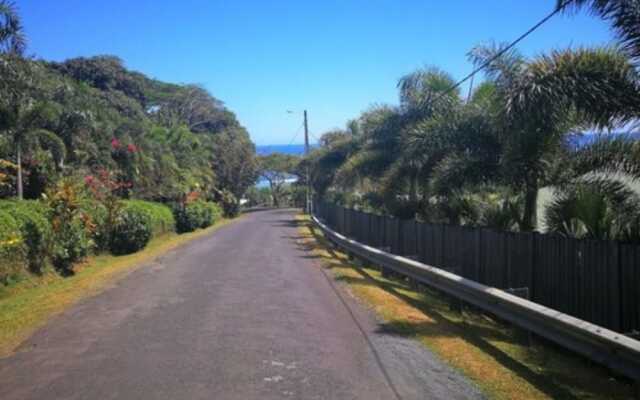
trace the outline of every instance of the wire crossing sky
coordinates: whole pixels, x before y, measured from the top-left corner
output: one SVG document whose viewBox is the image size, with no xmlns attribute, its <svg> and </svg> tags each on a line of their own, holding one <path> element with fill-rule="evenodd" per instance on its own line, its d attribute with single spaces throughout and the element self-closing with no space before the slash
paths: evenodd
<svg viewBox="0 0 640 400">
<path fill-rule="evenodd" d="M 183 1 L 115 0 L 107 2 L 29 0 L 18 2 L 29 39 L 28 52 L 40 58 L 59 61 L 70 57 L 113 54 L 123 59 L 128 67 L 159 79 L 173 82 L 202 84 L 236 113 L 257 144 L 285 144 L 290 142 L 301 122 L 301 110 L 308 109 L 310 132 L 316 137 L 328 129 L 340 127 L 374 103 L 397 103 L 396 83 L 401 76 L 424 65 L 435 65 L 451 73 L 457 81 L 474 70 L 465 54 L 475 45 L 489 41 L 511 42 L 553 10 L 556 0 L 503 1 L 499 0 L 434 2 L 426 0 L 389 0 L 255 1 L 190 0 Z M 581 12 L 576 15 L 556 15 L 519 44 L 517 48 L 530 57 L 557 48 L 611 44 L 612 36 L 606 23 Z M 303 142 L 300 134 L 296 143 Z"/>
</svg>

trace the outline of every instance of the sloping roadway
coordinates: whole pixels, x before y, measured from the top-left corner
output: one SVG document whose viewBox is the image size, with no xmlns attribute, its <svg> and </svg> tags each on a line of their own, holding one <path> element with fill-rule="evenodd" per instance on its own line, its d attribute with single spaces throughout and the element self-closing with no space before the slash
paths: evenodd
<svg viewBox="0 0 640 400">
<path fill-rule="evenodd" d="M 250 213 L 237 222 L 171 252 L 152 263 L 139 269 L 100 294 L 84 301 L 54 319 L 23 345 L 17 353 L 0 361 L 0 396 L 3 400 L 48 399 L 298 399 L 458 399 L 481 398 L 479 390 L 412 340 L 384 333 L 373 315 L 326 275 L 311 256 L 297 245 L 298 230 L 294 210 L 271 210 Z"/>
</svg>

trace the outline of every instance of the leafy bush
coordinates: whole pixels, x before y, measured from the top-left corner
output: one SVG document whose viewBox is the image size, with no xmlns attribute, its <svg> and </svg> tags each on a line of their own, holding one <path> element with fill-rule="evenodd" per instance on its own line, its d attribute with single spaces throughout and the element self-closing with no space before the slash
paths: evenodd
<svg viewBox="0 0 640 400">
<path fill-rule="evenodd" d="M 123 206 L 123 202 L 117 194 L 126 189 L 127 185 L 119 180 L 115 173 L 106 169 L 99 169 L 95 175 L 86 175 L 84 178 L 85 187 L 91 196 L 83 201 L 83 210 L 90 218 L 91 229 L 92 237 L 98 250 L 106 250 L 110 248 L 111 239 L 113 234 L 113 228 L 116 224 L 116 220 Z"/>
<path fill-rule="evenodd" d="M 238 215 L 240 211 L 240 205 L 238 199 L 230 192 L 224 189 L 218 199 L 221 203 L 223 211 L 225 217 L 232 218 Z"/>
<path fill-rule="evenodd" d="M 176 224 L 176 231 L 179 233 L 191 232 L 199 228 L 205 228 L 213 224 L 219 216 L 221 211 L 217 204 L 200 201 L 194 201 L 186 204 L 180 204 L 174 207 L 174 213 Z"/>
<path fill-rule="evenodd" d="M 30 270 L 35 273 L 41 273 L 44 267 L 52 236 L 51 225 L 48 219 L 48 210 L 43 203 L 36 201 L 0 201 L 0 208 L 10 214 L 15 220 L 19 229 L 22 238 L 27 262 Z"/>
<path fill-rule="evenodd" d="M 22 241 L 20 234 L 19 226 L 16 220 L 6 211 L 0 209 L 0 282 L 6 283 L 16 271 L 22 260 L 23 252 Z"/>
<path fill-rule="evenodd" d="M 139 200 L 128 200 L 124 202 L 124 210 L 135 210 L 146 215 L 149 219 L 151 228 L 153 235 L 158 235 L 170 232 L 175 230 L 175 221 L 172 209 L 163 204 Z"/>
<path fill-rule="evenodd" d="M 109 212 L 103 204 L 90 198 L 86 198 L 81 201 L 80 206 L 85 219 L 85 222 L 88 228 L 89 234 L 94 246 L 97 251 L 105 251 L 110 249 L 111 227 L 116 223 L 109 223 Z"/>
<path fill-rule="evenodd" d="M 92 242 L 89 237 L 90 231 L 87 217 L 80 208 L 80 188 L 70 181 L 62 181 L 46 195 L 47 204 L 50 210 L 50 214 L 52 230 L 52 249 L 51 256 L 54 267 L 63 275 L 71 275 L 73 271 L 73 263 L 86 256 L 91 248 Z"/>
<path fill-rule="evenodd" d="M 123 209 L 117 219 L 112 231 L 112 236 L 110 244 L 110 249 L 113 254 L 120 255 L 133 253 L 145 247 L 152 235 L 152 224 L 151 220 L 145 211 L 140 210 L 138 206 Z"/>
<path fill-rule="evenodd" d="M 223 214 L 223 210 L 221 206 L 217 203 L 213 202 L 206 202 L 205 204 L 209 211 L 210 219 L 209 226 L 214 224 L 222 218 Z"/>
</svg>

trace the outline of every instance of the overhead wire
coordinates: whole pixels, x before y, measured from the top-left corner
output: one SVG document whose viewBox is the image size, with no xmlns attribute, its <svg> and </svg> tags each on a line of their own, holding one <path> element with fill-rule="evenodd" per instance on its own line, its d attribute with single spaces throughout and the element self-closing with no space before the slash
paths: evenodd
<svg viewBox="0 0 640 400">
<path fill-rule="evenodd" d="M 539 28 L 557 14 L 564 10 L 573 0 L 566 0 L 565 2 L 558 6 L 555 10 L 548 14 L 529 29 L 507 45 L 507 46 L 503 48 L 488 60 L 483 63 L 466 76 L 442 92 L 428 104 L 431 105 L 456 89 L 465 82 L 473 78 L 474 75 L 483 70 L 496 60 L 501 57 L 507 52 L 516 46 L 520 42 Z"/>
</svg>

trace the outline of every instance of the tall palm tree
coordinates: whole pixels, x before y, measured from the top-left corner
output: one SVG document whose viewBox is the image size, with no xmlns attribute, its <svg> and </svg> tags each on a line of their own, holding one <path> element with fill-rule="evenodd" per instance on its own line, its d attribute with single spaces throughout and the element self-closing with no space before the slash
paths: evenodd
<svg viewBox="0 0 640 400">
<path fill-rule="evenodd" d="M 22 55 L 26 47 L 26 38 L 23 27 L 14 2 L 4 0 L 0 0 L 0 54 L 7 54 Z"/>
<path fill-rule="evenodd" d="M 52 156 L 57 168 L 62 168 L 66 152 L 66 147 L 63 141 L 54 132 L 41 128 L 43 118 L 47 117 L 49 113 L 46 104 L 38 103 L 34 104 L 30 102 L 20 107 L 17 106 L 13 108 L 12 123 L 6 131 L 13 142 L 16 150 L 17 163 L 17 194 L 19 199 L 22 200 L 24 195 L 23 184 L 23 177 L 22 160 L 24 153 L 34 149 L 43 148 L 49 151 Z"/>
<path fill-rule="evenodd" d="M 501 131 L 503 150 L 501 163 L 503 178 L 515 189 L 523 193 L 524 201 L 521 229 L 530 230 L 536 228 L 537 195 L 540 188 L 550 184 L 550 167 L 560 154 L 566 134 L 573 130 L 590 126 L 606 127 L 633 119 L 628 110 L 636 108 L 639 103 L 638 92 L 638 75 L 626 56 L 613 48 L 556 51 L 529 61 L 515 51 L 508 52 L 489 65 L 486 72 L 489 79 L 495 84 L 498 95 L 503 101 Z M 503 47 L 494 45 L 477 47 L 470 52 L 471 61 L 482 63 L 492 59 Z"/>
<path fill-rule="evenodd" d="M 47 148 L 52 154 L 57 165 L 61 167 L 65 154 L 65 146 L 61 139 L 52 132 L 40 128 L 38 123 L 42 118 L 46 105 L 42 103 L 37 103 L 26 94 L 33 72 L 26 61 L 21 57 L 26 47 L 26 37 L 15 3 L 5 0 L 0 0 L 0 53 L 3 57 L 0 70 L 5 77 L 0 84 L 6 97 L 0 106 L 0 128 L 4 129 L 12 140 L 16 150 L 17 164 L 17 192 L 19 200 L 23 198 L 23 181 L 22 156 L 26 148 L 35 146 Z"/>
</svg>

